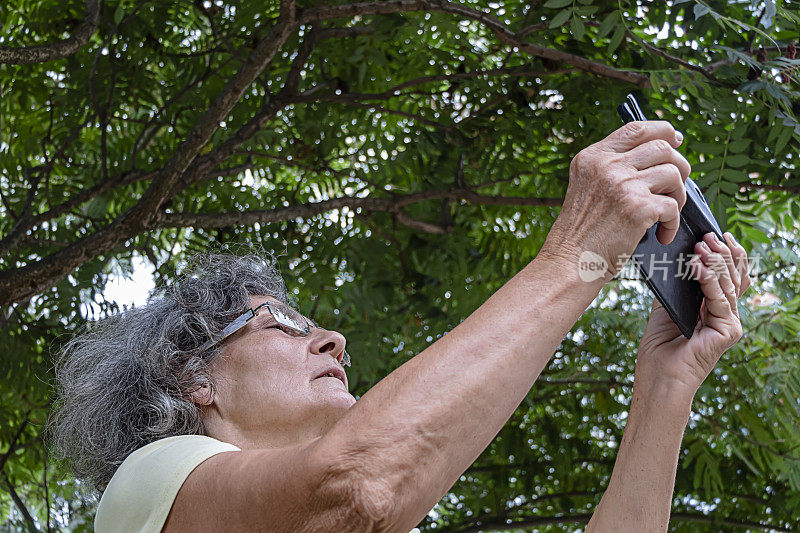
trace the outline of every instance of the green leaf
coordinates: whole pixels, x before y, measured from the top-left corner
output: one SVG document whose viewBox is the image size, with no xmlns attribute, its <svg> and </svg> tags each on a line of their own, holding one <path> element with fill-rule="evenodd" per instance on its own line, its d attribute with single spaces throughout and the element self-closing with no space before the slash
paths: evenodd
<svg viewBox="0 0 800 533">
<path fill-rule="evenodd" d="M 114 22 L 115 26 L 118 26 L 122 20 L 124 16 L 124 4 L 121 0 L 115 9 L 114 16 Z"/>
<path fill-rule="evenodd" d="M 771 251 L 774 253 L 784 261 L 791 264 L 796 264 L 800 262 L 800 258 L 797 253 L 793 250 L 789 248 L 785 247 L 776 247 Z"/>
<path fill-rule="evenodd" d="M 765 82 L 761 80 L 752 80 L 744 83 L 740 86 L 739 90 L 743 92 L 751 93 L 756 92 L 762 89 L 766 86 Z"/>
<path fill-rule="evenodd" d="M 746 165 L 751 162 L 750 157 L 744 154 L 737 154 L 731 155 L 729 154 L 725 160 L 725 164 L 729 166 L 736 167 L 741 167 Z"/>
<path fill-rule="evenodd" d="M 725 147 L 723 143 L 714 143 L 692 142 L 689 147 L 692 150 L 702 154 L 721 155 L 725 152 Z"/>
<path fill-rule="evenodd" d="M 771 83 L 766 83 L 765 88 L 768 93 L 775 98 L 786 105 L 790 105 L 790 102 L 783 89 L 781 89 L 778 85 Z"/>
<path fill-rule="evenodd" d="M 653 89 L 656 93 L 660 93 L 662 92 L 662 88 L 658 80 L 659 78 L 658 74 L 654 72 L 650 74 L 650 82 L 653 88 Z"/>
<path fill-rule="evenodd" d="M 619 19 L 619 15 L 617 11 L 611 11 L 603 20 L 599 26 L 597 30 L 597 35 L 600 39 L 604 37 L 610 32 L 614 25 Z"/>
<path fill-rule="evenodd" d="M 770 334 L 776 341 L 781 342 L 785 339 L 786 333 L 784 329 L 781 325 L 774 322 L 769 322 L 766 326 Z"/>
<path fill-rule="evenodd" d="M 793 133 L 793 129 L 784 127 L 782 130 L 775 143 L 774 151 L 776 154 L 780 154 L 786 146 L 788 142 L 792 137 Z"/>
<path fill-rule="evenodd" d="M 571 32 L 573 36 L 576 40 L 581 40 L 585 33 L 585 28 L 583 23 L 578 16 L 573 16 L 571 23 Z"/>
<path fill-rule="evenodd" d="M 567 6 L 571 6 L 573 4 L 573 0 L 548 0 L 542 7 L 549 8 L 554 8 L 552 9 L 562 8 Z"/>
<path fill-rule="evenodd" d="M 702 487 L 703 481 L 702 483 L 705 467 L 706 469 L 706 454 L 704 453 L 697 457 L 694 463 L 694 469 L 693 486 L 696 490 Z"/>
<path fill-rule="evenodd" d="M 739 187 L 732 183 L 726 181 L 722 181 L 724 182 L 720 182 L 720 189 L 726 194 L 730 196 L 734 196 L 738 191 Z"/>
<path fill-rule="evenodd" d="M 579 6 L 573 10 L 575 13 L 583 17 L 588 17 L 595 14 L 599 10 L 599 6 Z"/>
<path fill-rule="evenodd" d="M 95 218 L 102 218 L 108 215 L 108 209 L 109 201 L 108 196 L 105 195 L 99 196 L 92 199 L 85 205 L 84 210 L 85 215 Z"/>
<path fill-rule="evenodd" d="M 751 241 L 759 242 L 765 244 L 771 244 L 771 239 L 761 231 L 751 226 L 742 226 L 741 230 L 746 237 Z"/>
<path fill-rule="evenodd" d="M 728 148 L 729 152 L 737 153 L 745 150 L 752 142 L 752 140 L 745 138 L 729 143 Z"/>
<path fill-rule="evenodd" d="M 702 4 L 695 4 L 693 9 L 695 20 L 699 19 L 706 14 L 712 11 L 709 6 Z"/>
<path fill-rule="evenodd" d="M 757 67 L 761 66 L 759 62 L 749 55 L 739 50 L 725 46 L 721 45 L 715 47 L 724 51 L 725 51 L 729 59 L 734 60 L 740 60 L 749 66 Z"/>
<path fill-rule="evenodd" d="M 366 61 L 363 61 L 359 64 L 358 69 L 358 77 L 359 85 L 363 85 L 365 78 L 366 73 L 367 63 Z"/>
<path fill-rule="evenodd" d="M 740 458 L 747 466 L 750 470 L 758 476 L 762 475 L 760 471 L 753 465 L 751 461 L 748 460 L 742 450 L 737 446 L 731 446 L 732 450 L 736 456 Z"/>
<path fill-rule="evenodd" d="M 564 10 L 555 15 L 549 24 L 549 28 L 551 29 L 559 27 L 565 23 L 569 19 L 572 14 L 572 10 Z"/>
<path fill-rule="evenodd" d="M 615 31 L 611 39 L 608 47 L 606 51 L 607 54 L 610 55 L 618 48 L 622 41 L 624 37 L 625 33 L 625 27 L 621 24 L 617 26 Z"/>
<path fill-rule="evenodd" d="M 729 168 L 725 168 L 722 175 L 725 179 L 734 183 L 742 183 L 751 181 L 748 175 L 745 171 Z"/>
</svg>

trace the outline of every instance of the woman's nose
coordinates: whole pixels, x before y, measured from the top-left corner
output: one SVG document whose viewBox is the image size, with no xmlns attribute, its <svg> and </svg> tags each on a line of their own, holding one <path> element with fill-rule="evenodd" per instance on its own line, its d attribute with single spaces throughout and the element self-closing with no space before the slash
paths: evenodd
<svg viewBox="0 0 800 533">
<path fill-rule="evenodd" d="M 312 328 L 312 333 L 311 352 L 315 354 L 326 355 L 333 357 L 339 362 L 341 362 L 345 352 L 346 339 L 341 333 L 320 328 Z"/>
</svg>

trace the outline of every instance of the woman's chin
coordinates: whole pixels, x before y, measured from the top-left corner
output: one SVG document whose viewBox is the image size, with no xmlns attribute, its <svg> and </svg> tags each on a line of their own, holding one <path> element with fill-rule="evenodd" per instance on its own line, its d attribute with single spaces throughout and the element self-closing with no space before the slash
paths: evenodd
<svg viewBox="0 0 800 533">
<path fill-rule="evenodd" d="M 356 402 L 355 398 L 341 385 L 337 387 L 327 387 L 315 391 L 314 396 L 314 403 L 318 405 L 318 408 L 326 409 L 328 408 L 348 410 Z"/>
<path fill-rule="evenodd" d="M 339 380 L 335 378 L 329 377 L 327 378 L 322 378 L 312 381 L 318 397 L 323 397 L 326 403 L 332 402 L 337 404 L 342 402 L 346 403 L 348 410 L 355 402 L 355 398 L 349 392 L 346 386 Z"/>
<path fill-rule="evenodd" d="M 323 398 L 319 398 L 310 416 L 314 418 L 316 422 L 322 429 L 323 433 L 330 429 L 340 420 L 344 417 L 347 412 L 356 402 L 355 398 L 348 393 L 343 392 L 335 395 L 327 395 Z"/>
<path fill-rule="evenodd" d="M 342 391 L 329 399 L 328 401 L 336 408 L 342 409 L 342 414 L 351 408 L 356 402 L 355 397 L 348 392 Z"/>
</svg>

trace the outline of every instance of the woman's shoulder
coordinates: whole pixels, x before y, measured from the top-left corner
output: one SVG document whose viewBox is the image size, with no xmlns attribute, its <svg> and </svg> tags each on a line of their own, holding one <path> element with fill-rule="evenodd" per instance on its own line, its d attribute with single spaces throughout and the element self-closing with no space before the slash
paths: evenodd
<svg viewBox="0 0 800 533">
<path fill-rule="evenodd" d="M 157 440 L 134 451 L 127 457 L 117 470 L 109 484 L 110 488 L 119 474 L 123 474 L 130 470 L 132 465 L 136 465 L 137 469 L 148 463 L 161 464 L 165 461 L 180 460 L 189 456 L 200 455 L 208 451 L 226 451 L 240 450 L 235 445 L 202 435 L 178 435 Z"/>
<path fill-rule="evenodd" d="M 202 462 L 217 453 L 240 450 L 236 446 L 202 435 L 182 435 L 161 439 L 146 445 L 132 452 L 118 468 L 102 495 L 95 519 L 95 530 L 99 532 L 108 531 L 134 531 L 139 532 L 160 531 L 168 515 L 175 497 L 188 475 Z"/>
</svg>

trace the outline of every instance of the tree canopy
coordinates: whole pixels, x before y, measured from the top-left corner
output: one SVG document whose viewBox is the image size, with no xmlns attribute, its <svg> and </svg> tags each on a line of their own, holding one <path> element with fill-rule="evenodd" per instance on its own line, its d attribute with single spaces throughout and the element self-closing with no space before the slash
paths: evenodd
<svg viewBox="0 0 800 533">
<path fill-rule="evenodd" d="M 682 149 L 723 228 L 732 232 L 757 259 L 758 274 L 742 309 L 746 336 L 723 359 L 697 395 L 679 463 L 671 526 L 673 531 L 795 531 L 800 517 L 800 374 L 798 297 L 800 97 L 796 51 L 800 5 L 795 1 L 674 0 L 663 2 L 589 0 L 501 1 L 470 0 L 298 1 L 195 0 L 17 0 L 0 7 L 0 530 L 89 530 L 96 502 L 48 452 L 44 425 L 53 397 L 53 361 L 61 344 L 88 321 L 119 309 L 103 295 L 108 280 L 130 275 L 139 257 L 153 268 L 157 287 L 169 283 L 189 255 L 216 247 L 255 246 L 275 253 L 302 312 L 345 334 L 354 363 L 348 374 L 358 395 L 461 321 L 536 254 L 560 208 L 573 155 L 621 125 L 615 108 L 631 90 L 648 101 L 645 114 L 672 122 L 686 137 Z M 501 433 L 420 526 L 424 531 L 571 531 L 585 524 L 608 482 L 629 406 L 637 346 L 651 298 L 642 283 L 621 277 L 609 284 L 563 342 L 534 388 Z"/>
</svg>

